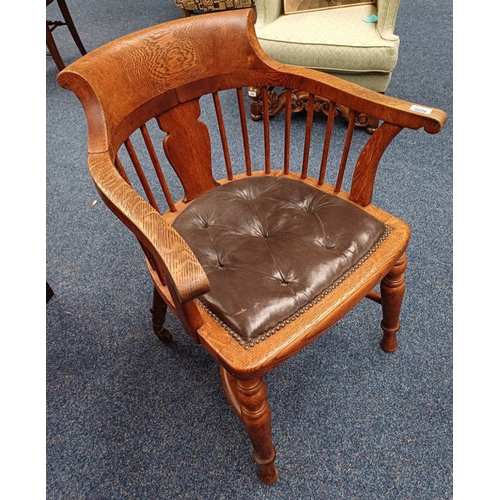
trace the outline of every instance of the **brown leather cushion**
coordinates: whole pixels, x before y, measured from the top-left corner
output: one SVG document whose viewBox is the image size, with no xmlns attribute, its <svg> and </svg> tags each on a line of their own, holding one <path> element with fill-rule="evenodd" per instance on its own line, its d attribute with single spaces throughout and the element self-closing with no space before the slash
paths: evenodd
<svg viewBox="0 0 500 500">
<path fill-rule="evenodd" d="M 248 348 L 263 340 L 283 326 L 283 322 L 301 312 L 313 301 L 317 301 L 332 289 L 341 278 L 359 265 L 364 257 L 371 254 L 389 231 L 386 226 L 360 209 L 343 200 L 325 193 L 311 186 L 290 178 L 270 176 L 248 177 L 217 187 L 191 202 L 190 206 L 178 216 L 173 225 L 185 239 L 201 263 L 209 278 L 211 290 L 200 299 L 202 304 L 242 346 Z"/>
</svg>

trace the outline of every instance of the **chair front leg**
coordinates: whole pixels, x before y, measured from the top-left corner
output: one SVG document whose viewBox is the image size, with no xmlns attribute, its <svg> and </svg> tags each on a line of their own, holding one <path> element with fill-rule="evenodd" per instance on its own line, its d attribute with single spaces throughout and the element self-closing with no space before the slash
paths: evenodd
<svg viewBox="0 0 500 500">
<path fill-rule="evenodd" d="M 235 412 L 244 424 L 253 447 L 253 457 L 259 468 L 259 476 L 262 482 L 272 485 L 278 478 L 278 471 L 274 464 L 276 452 L 272 442 L 271 421 L 271 412 L 266 393 L 266 387 L 262 377 L 257 377 L 243 380 L 237 379 L 221 366 L 221 375 L 223 386 L 229 401 Z"/>
<path fill-rule="evenodd" d="M 404 272 L 407 266 L 407 258 L 406 253 L 403 253 L 389 273 L 382 280 L 380 289 L 383 318 L 381 324 L 384 333 L 380 344 L 383 350 L 387 352 L 393 352 L 397 350 L 398 344 L 396 335 L 400 328 L 400 313 L 405 291 L 405 283 Z"/>
</svg>

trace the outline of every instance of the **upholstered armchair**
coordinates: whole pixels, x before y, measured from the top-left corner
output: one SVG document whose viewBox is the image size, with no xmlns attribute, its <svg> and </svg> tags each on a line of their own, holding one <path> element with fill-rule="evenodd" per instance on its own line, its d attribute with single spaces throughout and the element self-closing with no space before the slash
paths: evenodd
<svg viewBox="0 0 500 500">
<path fill-rule="evenodd" d="M 398 60 L 399 38 L 394 32 L 395 24 L 401 0 L 376 0 L 374 4 L 363 4 L 284 14 L 283 0 L 255 0 L 257 19 L 255 29 L 261 46 L 268 55 L 280 62 L 315 69 L 329 73 L 372 90 L 385 93 Z M 252 113 L 254 119 L 261 118 L 262 108 L 258 89 L 251 89 Z M 278 93 L 270 113 L 274 114 L 280 111 L 282 104 Z M 368 123 L 368 117 L 361 117 L 361 122 L 357 125 L 377 126 L 376 122 Z M 296 110 L 301 108 L 300 102 L 308 97 L 298 94 Z M 324 105 L 318 102 L 316 108 L 325 109 Z M 310 1 L 309 5 L 322 3 Z M 343 110 L 339 110 L 344 114 L 349 112 Z"/>
</svg>

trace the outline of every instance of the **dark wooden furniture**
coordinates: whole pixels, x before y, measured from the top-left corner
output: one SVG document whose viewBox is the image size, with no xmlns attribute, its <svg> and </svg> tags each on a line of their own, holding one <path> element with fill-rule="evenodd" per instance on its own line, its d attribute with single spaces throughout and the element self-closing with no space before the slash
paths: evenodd
<svg viewBox="0 0 500 500">
<path fill-rule="evenodd" d="M 268 113 L 269 117 L 273 117 L 286 109 L 288 97 L 290 99 L 291 113 L 297 113 L 306 112 L 310 106 L 315 112 L 321 112 L 328 116 L 330 108 L 330 101 L 320 96 L 314 96 L 309 100 L 309 93 L 303 90 L 269 87 L 266 89 Z M 333 106 L 335 106 L 335 113 L 340 115 L 349 122 L 353 116 L 355 122 L 355 126 L 363 128 L 370 134 L 374 133 L 380 122 L 374 117 L 370 117 L 363 113 L 352 112 L 347 106 L 338 103 Z M 263 88 L 256 86 L 249 86 L 248 91 L 250 99 L 250 115 L 253 120 L 258 121 L 263 119 Z"/>
<path fill-rule="evenodd" d="M 254 0 L 174 0 L 175 4 L 180 8 L 184 17 L 188 17 L 194 13 L 208 13 L 229 10 L 253 7 L 254 3 Z"/>
<path fill-rule="evenodd" d="M 87 53 L 78 33 L 71 16 L 65 0 L 57 0 L 58 5 L 62 14 L 64 21 L 56 20 L 57 21 L 46 20 L 46 43 L 48 51 L 46 55 L 52 57 L 58 69 L 62 70 L 65 66 L 53 36 L 52 32 L 58 27 L 66 25 L 69 30 L 76 44 L 82 55 Z M 53 0 L 46 0 L 46 7 L 53 3 Z"/>
<path fill-rule="evenodd" d="M 405 285 L 406 252 L 411 230 L 403 221 L 371 203 L 378 163 L 392 139 L 404 128 L 438 133 L 446 121 L 445 112 L 385 96 L 323 73 L 276 63 L 261 50 L 254 31 L 255 11 L 247 9 L 189 17 L 140 31 L 96 49 L 58 74 L 58 84 L 75 92 L 84 107 L 88 124 L 88 164 L 93 181 L 106 205 L 139 240 L 154 284 L 152 316 L 155 331 L 165 343 L 172 339 L 163 324 L 167 307 L 173 311 L 192 340 L 202 345 L 220 365 L 222 384 L 232 407 L 246 428 L 262 482 L 271 483 L 278 479 L 264 376 L 320 336 L 366 297 L 382 304 L 382 349 L 390 353 L 398 348 L 396 337 Z M 312 98 L 317 95 L 354 110 L 348 126 L 336 123 L 334 106 L 320 124 L 309 106 L 305 120 L 291 120 L 291 95 L 288 91 L 282 120 L 270 120 L 265 110 L 262 123 L 247 121 L 245 89 L 249 86 L 261 86 L 265 104 L 268 86 L 305 89 Z M 372 136 L 363 133 L 353 138 L 355 117 L 359 113 L 376 117 L 383 123 Z M 321 163 L 313 165 L 308 154 L 318 141 L 323 150 Z M 352 163 L 348 157 L 351 143 L 367 142 Z M 182 185 L 181 201 L 174 202 L 173 171 Z M 296 144 L 302 144 L 300 154 L 293 153 Z M 214 176 L 220 166 L 225 172 Z"/>
<path fill-rule="evenodd" d="M 54 294 L 53 290 L 47 281 L 46 282 L 46 304 L 48 304 L 48 303 L 53 296 Z"/>
</svg>

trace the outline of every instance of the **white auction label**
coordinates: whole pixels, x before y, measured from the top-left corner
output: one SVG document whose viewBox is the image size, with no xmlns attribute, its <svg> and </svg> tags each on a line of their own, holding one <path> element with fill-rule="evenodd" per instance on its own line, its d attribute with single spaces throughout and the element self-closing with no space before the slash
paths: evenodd
<svg viewBox="0 0 500 500">
<path fill-rule="evenodd" d="M 432 108 L 428 108 L 421 106 L 416 105 L 412 105 L 410 108 L 410 110 L 418 112 L 424 114 L 430 114 L 433 110 Z"/>
</svg>

